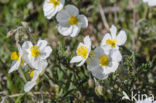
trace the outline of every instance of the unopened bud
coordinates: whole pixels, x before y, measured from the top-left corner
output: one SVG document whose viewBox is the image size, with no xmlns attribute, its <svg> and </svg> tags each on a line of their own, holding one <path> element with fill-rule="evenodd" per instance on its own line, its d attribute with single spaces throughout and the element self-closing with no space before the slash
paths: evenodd
<svg viewBox="0 0 156 103">
<path fill-rule="evenodd" d="M 89 87 L 92 87 L 90 88 L 94 87 L 94 81 L 91 79 L 89 79 L 88 82 Z"/>
<path fill-rule="evenodd" d="M 11 37 L 14 33 L 14 30 L 12 30 L 7 33 L 7 38 Z"/>
<path fill-rule="evenodd" d="M 95 91 L 97 95 L 103 95 L 103 87 L 100 85 L 99 85 L 95 87 Z"/>
<path fill-rule="evenodd" d="M 28 23 L 23 21 L 23 22 L 20 23 L 26 28 L 30 25 Z"/>
<path fill-rule="evenodd" d="M 15 35 L 15 40 L 18 41 L 19 41 L 19 35 L 18 31 Z"/>
</svg>

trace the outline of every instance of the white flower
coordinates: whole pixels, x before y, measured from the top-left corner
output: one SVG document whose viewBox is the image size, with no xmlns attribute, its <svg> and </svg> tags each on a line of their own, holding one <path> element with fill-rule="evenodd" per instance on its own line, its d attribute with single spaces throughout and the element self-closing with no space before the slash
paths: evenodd
<svg viewBox="0 0 156 103">
<path fill-rule="evenodd" d="M 45 17 L 46 15 L 47 19 L 51 19 L 52 17 L 56 15 L 56 13 L 60 11 L 60 9 L 61 11 L 64 5 L 65 1 L 66 0 L 45 0 L 43 7 L 44 15 Z"/>
<path fill-rule="evenodd" d="M 155 103 L 153 102 L 152 102 L 152 98 L 148 97 L 150 98 L 143 99 L 145 100 L 140 100 L 135 103 Z"/>
<path fill-rule="evenodd" d="M 29 73 L 31 78 L 32 78 L 32 80 L 26 83 L 24 87 L 24 91 L 27 92 L 28 92 L 39 82 L 39 78 L 46 68 L 48 64 L 46 60 L 44 60 L 44 62 L 43 60 L 41 64 L 40 62 L 40 69 L 35 70 Z"/>
<path fill-rule="evenodd" d="M 116 35 L 117 33 L 117 29 L 113 24 L 112 27 L 110 29 L 111 35 L 108 33 L 105 35 L 102 41 L 101 46 L 103 46 L 107 45 L 114 49 L 118 49 L 119 47 L 119 46 L 123 45 L 126 41 L 127 40 L 127 36 L 125 32 L 126 31 L 121 30 L 118 35 Z"/>
<path fill-rule="evenodd" d="M 107 46 L 103 46 L 105 47 L 98 47 L 95 49 L 95 53 L 94 57 L 91 58 L 87 66 L 87 67 L 92 73 L 92 75 L 101 80 L 103 80 L 107 78 L 109 74 L 116 71 L 118 67 L 119 63 L 122 59 L 122 56 L 118 50 L 113 50 L 113 51 Z"/>
<path fill-rule="evenodd" d="M 17 44 L 18 48 L 18 54 L 17 52 L 13 52 L 11 55 L 11 60 L 13 60 L 11 67 L 9 71 L 9 73 L 10 73 L 18 69 L 21 63 L 22 59 L 21 56 L 22 58 L 22 50 L 19 44 Z"/>
<path fill-rule="evenodd" d="M 35 69 L 40 69 L 40 64 L 44 61 L 42 60 L 46 60 L 50 55 L 52 51 L 52 50 L 50 46 L 47 46 L 47 41 L 43 40 L 39 40 L 37 43 L 37 45 L 34 45 L 29 41 L 24 42 L 22 46 L 23 51 L 23 54 L 26 54 L 24 55 L 23 56 L 24 61 L 31 67 Z"/>
<path fill-rule="evenodd" d="M 156 6 L 156 0 L 143 0 L 143 2 L 148 3 L 149 6 Z"/>
<path fill-rule="evenodd" d="M 79 11 L 75 6 L 71 5 L 68 5 L 64 7 L 66 8 L 62 10 L 57 14 L 56 18 L 59 24 L 58 25 L 58 29 L 59 33 L 63 35 L 64 36 L 69 36 L 73 37 L 77 36 L 80 31 L 81 28 L 87 28 L 88 24 L 88 18 L 87 20 L 86 16 L 82 15 L 79 15 Z"/>
<path fill-rule="evenodd" d="M 73 57 L 71 61 L 69 62 L 72 63 L 80 62 L 81 63 L 76 66 L 80 66 L 83 65 L 86 60 L 88 57 L 91 50 L 91 41 L 89 37 L 90 36 L 86 36 L 84 39 L 84 43 L 80 43 L 78 47 L 76 52 L 77 54 L 77 56 Z"/>
</svg>

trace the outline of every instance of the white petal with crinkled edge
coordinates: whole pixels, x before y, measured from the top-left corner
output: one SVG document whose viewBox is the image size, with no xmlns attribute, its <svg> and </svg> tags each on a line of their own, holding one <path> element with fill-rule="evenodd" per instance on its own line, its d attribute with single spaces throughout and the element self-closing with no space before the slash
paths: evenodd
<svg viewBox="0 0 156 103">
<path fill-rule="evenodd" d="M 55 16 L 57 12 L 57 8 L 55 8 L 51 14 L 50 12 L 47 16 L 46 15 L 47 19 L 51 20 L 50 19 Z"/>
<path fill-rule="evenodd" d="M 110 55 L 112 48 L 108 45 L 104 45 L 106 46 L 100 47 L 103 49 L 104 53 L 104 55 L 108 56 L 109 55 Z"/>
<path fill-rule="evenodd" d="M 108 32 L 103 38 L 102 43 L 101 41 L 101 46 L 105 46 L 106 44 L 106 42 L 109 38 L 111 41 L 111 36 Z"/>
<path fill-rule="evenodd" d="M 58 23 L 59 21 L 59 23 L 62 22 L 68 22 L 69 18 L 71 17 L 68 13 L 68 11 L 64 10 L 63 10 L 59 12 L 56 17 Z"/>
<path fill-rule="evenodd" d="M 53 4 L 52 4 L 47 1 L 45 1 L 43 5 L 44 16 L 48 17 L 49 20 L 51 15 L 51 17 L 55 15 L 55 13 L 53 13 L 57 10 L 53 7 Z"/>
<path fill-rule="evenodd" d="M 28 92 L 36 85 L 36 81 L 29 81 L 31 82 L 27 82 L 24 87 L 24 91 L 27 92 Z"/>
<path fill-rule="evenodd" d="M 17 60 L 13 61 L 10 69 L 9 72 L 10 73 L 16 70 L 18 70 L 19 66 L 20 66 L 21 60 L 17 61 L 15 61 Z M 21 59 L 21 58 L 20 57 L 20 59 Z"/>
<path fill-rule="evenodd" d="M 77 66 L 79 67 L 83 65 L 85 63 L 86 59 L 83 59 Z"/>
<path fill-rule="evenodd" d="M 104 50 L 104 49 L 100 47 L 96 47 L 96 49 L 94 50 L 96 54 L 95 55 L 96 58 L 100 58 L 101 56 L 105 55 Z"/>
<path fill-rule="evenodd" d="M 26 51 L 27 52 L 31 52 L 29 51 L 30 49 L 33 45 L 30 41 L 29 41 L 25 41 L 22 46 L 22 49 Z"/>
<path fill-rule="evenodd" d="M 37 59 L 36 61 L 32 62 L 31 66 L 32 64 L 32 68 L 39 70 L 41 70 L 46 69 L 46 68 L 48 65 L 47 60 L 43 60 Z"/>
<path fill-rule="evenodd" d="M 68 35 L 72 34 L 73 28 L 72 26 L 68 27 L 64 27 L 60 25 L 58 25 L 58 30 L 61 35 L 66 36 L 70 36 Z"/>
<path fill-rule="evenodd" d="M 88 20 L 86 16 L 82 15 L 78 15 L 78 17 L 80 24 L 82 28 L 87 28 L 88 26 Z"/>
<path fill-rule="evenodd" d="M 93 76 L 99 79 L 99 80 L 103 80 L 107 78 L 109 76 L 103 73 L 103 69 L 99 66 L 100 67 L 95 68 L 91 71 Z"/>
<path fill-rule="evenodd" d="M 117 29 L 113 24 L 110 29 L 111 35 L 113 40 L 114 39 L 116 38 L 117 30 Z"/>
<path fill-rule="evenodd" d="M 87 67 L 89 71 L 93 71 L 94 69 L 99 67 L 99 62 L 98 58 L 94 57 L 93 57 L 91 58 L 90 58 L 87 64 Z"/>
<path fill-rule="evenodd" d="M 125 31 L 121 30 L 117 36 L 116 41 L 117 39 L 117 45 L 120 45 L 118 46 L 125 44 L 126 40 L 127 40 L 127 36 Z"/>
<path fill-rule="evenodd" d="M 79 11 L 77 7 L 73 5 L 67 5 L 66 7 L 65 5 L 65 10 L 67 10 L 70 16 L 77 16 L 79 13 Z"/>
<path fill-rule="evenodd" d="M 112 49 L 114 50 L 111 51 L 111 55 L 112 61 L 116 62 L 120 62 L 122 60 L 122 56 L 119 50 Z"/>
<path fill-rule="evenodd" d="M 70 63 L 74 63 L 82 61 L 84 59 L 80 56 L 76 56 L 74 57 L 73 57 L 71 61 L 70 62 Z"/>
<path fill-rule="evenodd" d="M 89 37 L 90 36 L 86 36 L 84 39 L 84 43 L 87 47 L 89 49 L 89 53 L 91 49 L 91 41 Z"/>
<path fill-rule="evenodd" d="M 38 40 L 37 45 L 40 49 L 40 50 L 44 49 L 47 45 L 48 44 L 46 40 Z"/>
<path fill-rule="evenodd" d="M 10 69 L 9 72 L 10 73 L 16 70 L 18 70 L 18 69 L 20 66 L 21 62 L 21 58 L 23 54 L 23 51 L 21 47 L 17 42 L 16 44 L 18 49 L 19 55 L 19 60 L 18 61 L 16 60 L 13 61 Z"/>
<path fill-rule="evenodd" d="M 55 10 L 52 5 L 53 4 L 45 3 L 43 7 L 44 11 L 44 16 L 49 16 L 47 15 L 53 14 L 53 13 Z"/>
<path fill-rule="evenodd" d="M 112 62 L 110 68 L 109 66 L 105 67 L 103 67 L 103 73 L 106 74 L 106 75 L 116 71 L 118 67 L 119 63 L 116 62 Z"/>
<path fill-rule="evenodd" d="M 44 13 L 49 13 L 47 12 L 51 11 L 52 7 L 53 9 L 53 4 L 47 2 L 49 1 L 45 0 L 44 4 L 43 5 L 43 9 Z"/>
<path fill-rule="evenodd" d="M 72 26 L 73 28 L 72 33 L 69 35 L 72 37 L 76 37 L 79 33 L 81 29 L 82 28 L 76 25 Z"/>
<path fill-rule="evenodd" d="M 52 3 L 49 3 L 49 0 L 45 0 L 44 4 L 43 5 L 44 16 L 46 16 L 48 20 L 49 19 L 50 19 L 57 14 L 57 12 L 61 11 L 64 5 L 65 0 L 60 0 L 60 4 L 58 6 L 54 7 Z"/>
<path fill-rule="evenodd" d="M 62 10 L 65 3 L 65 0 L 60 0 L 60 3 L 58 7 L 57 5 L 58 11 L 58 12 Z"/>
<path fill-rule="evenodd" d="M 39 57 L 42 59 L 47 59 L 50 55 L 52 51 L 52 48 L 50 46 L 46 46 L 40 53 Z"/>
</svg>

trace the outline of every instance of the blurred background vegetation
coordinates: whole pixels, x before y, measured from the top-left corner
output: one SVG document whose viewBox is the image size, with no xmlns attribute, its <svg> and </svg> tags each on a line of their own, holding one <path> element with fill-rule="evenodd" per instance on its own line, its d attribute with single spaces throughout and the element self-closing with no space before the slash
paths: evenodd
<svg viewBox="0 0 156 103">
<path fill-rule="evenodd" d="M 34 103 L 38 102 L 45 103 L 59 102 L 64 103 L 80 103 L 84 102 L 89 103 L 131 103 L 131 101 L 124 100 L 122 101 L 121 99 L 123 95 L 122 92 L 125 91 L 129 95 L 131 95 L 131 91 L 133 91 L 137 94 L 139 90 L 143 94 L 156 94 L 156 87 L 155 83 L 156 75 L 156 7 L 149 7 L 140 0 L 71 0 L 66 0 L 66 4 L 72 4 L 76 5 L 79 9 L 81 14 L 85 14 L 88 18 L 89 22 L 89 25 L 87 29 L 81 30 L 80 34 L 76 38 L 64 37 L 59 34 L 57 30 L 57 23 L 55 17 L 51 20 L 48 20 L 44 17 L 42 8 L 44 0 L 0 0 L 0 72 L 0 101 L 5 100 L 6 103 Z M 126 31 L 128 38 L 126 45 L 121 47 L 121 51 L 123 56 L 123 60 L 120 66 L 116 72 L 110 75 L 109 75 L 108 79 L 101 81 L 98 80 L 95 82 L 91 74 L 87 69 L 87 65 L 86 64 L 81 67 L 77 67 L 73 64 L 69 63 L 71 59 L 76 53 L 76 49 L 79 42 L 81 42 L 86 35 L 90 35 L 92 42 L 92 49 L 99 45 L 102 39 L 106 32 L 110 32 L 108 28 L 113 24 L 116 25 L 119 30 L 122 29 Z M 24 93 L 24 85 L 26 82 L 22 74 L 26 77 L 26 80 L 30 80 L 29 73 L 21 69 L 12 73 L 13 74 L 8 74 L 8 69 L 9 71 L 11 63 L 10 56 L 11 52 L 17 51 L 14 38 L 13 37 L 9 38 L 6 37 L 8 31 L 15 29 L 20 26 L 22 21 L 28 22 L 30 27 L 33 31 L 33 35 L 36 40 L 41 39 L 46 39 L 53 49 L 53 52 L 48 61 L 49 65 L 44 74 L 40 79 L 39 84 L 32 89 L 30 93 Z"/>
</svg>

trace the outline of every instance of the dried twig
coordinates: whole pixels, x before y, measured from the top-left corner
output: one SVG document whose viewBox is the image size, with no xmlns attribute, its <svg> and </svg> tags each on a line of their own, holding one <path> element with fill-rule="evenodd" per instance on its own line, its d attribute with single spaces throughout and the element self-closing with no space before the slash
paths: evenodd
<svg viewBox="0 0 156 103">
<path fill-rule="evenodd" d="M 99 1 L 99 9 L 102 19 L 104 25 L 107 31 L 108 30 L 109 32 L 109 26 L 106 19 L 105 13 L 101 5 L 100 0 Z"/>
<path fill-rule="evenodd" d="M 21 96 L 25 94 L 26 93 L 18 93 L 20 94 L 15 94 L 7 96 L 6 96 L 2 99 L 1 103 L 5 103 L 5 100 L 8 98 L 13 98 Z M 48 92 L 33 92 L 34 95 L 41 95 L 42 94 L 47 95 L 51 94 Z"/>
<path fill-rule="evenodd" d="M 8 97 L 9 96 L 5 96 L 2 100 L 1 103 L 5 103 L 5 101 Z"/>
</svg>

